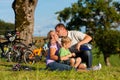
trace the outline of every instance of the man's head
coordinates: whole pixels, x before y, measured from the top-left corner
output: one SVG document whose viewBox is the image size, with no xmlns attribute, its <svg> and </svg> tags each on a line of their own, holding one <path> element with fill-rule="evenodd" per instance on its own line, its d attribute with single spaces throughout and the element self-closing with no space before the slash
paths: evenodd
<svg viewBox="0 0 120 80">
<path fill-rule="evenodd" d="M 57 34 L 59 37 L 63 37 L 67 36 L 67 31 L 64 25 L 65 24 L 60 23 L 56 25 L 55 30 Z"/>
</svg>

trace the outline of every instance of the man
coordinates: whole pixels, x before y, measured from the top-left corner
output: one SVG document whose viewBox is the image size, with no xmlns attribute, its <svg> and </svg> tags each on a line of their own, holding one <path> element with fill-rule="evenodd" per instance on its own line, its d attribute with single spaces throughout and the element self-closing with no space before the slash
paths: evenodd
<svg viewBox="0 0 120 80">
<path fill-rule="evenodd" d="M 69 31 L 65 28 L 64 24 L 60 23 L 56 25 L 55 29 L 58 36 L 62 38 L 62 37 L 69 36 L 67 37 L 71 38 L 72 42 L 71 43 L 70 51 L 73 52 L 77 53 L 76 54 L 76 57 L 81 57 L 82 58 L 82 62 L 86 62 L 87 68 L 91 68 L 92 66 L 92 55 L 91 50 L 87 49 L 89 50 L 81 50 L 81 46 L 91 41 L 92 39 L 92 37 L 79 31 L 77 31 L 73 30 Z"/>
</svg>

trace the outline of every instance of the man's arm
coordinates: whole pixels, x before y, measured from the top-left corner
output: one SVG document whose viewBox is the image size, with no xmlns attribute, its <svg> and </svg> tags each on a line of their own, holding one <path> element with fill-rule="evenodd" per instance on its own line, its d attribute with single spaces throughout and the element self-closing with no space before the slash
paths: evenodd
<svg viewBox="0 0 120 80">
<path fill-rule="evenodd" d="M 80 48 L 80 46 L 91 41 L 92 39 L 92 37 L 86 34 L 84 38 L 84 39 L 77 43 L 76 48 L 78 51 Z"/>
</svg>

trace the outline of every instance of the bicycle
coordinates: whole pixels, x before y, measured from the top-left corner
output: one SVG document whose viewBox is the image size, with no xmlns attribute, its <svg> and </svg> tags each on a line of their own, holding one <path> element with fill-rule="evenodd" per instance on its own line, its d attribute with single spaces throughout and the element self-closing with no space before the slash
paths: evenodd
<svg viewBox="0 0 120 80">
<path fill-rule="evenodd" d="M 36 48 L 34 44 L 30 45 L 32 48 L 34 45 L 34 49 L 29 50 L 31 49 L 29 49 L 25 51 L 24 56 L 24 60 L 26 64 L 34 64 L 36 62 L 40 61 L 42 58 L 42 50 L 44 50 L 40 47 L 41 48 Z"/>
<path fill-rule="evenodd" d="M 28 46 L 21 42 L 19 41 L 24 39 L 17 39 L 16 36 L 17 36 L 15 32 L 11 33 L 13 32 L 10 32 L 8 33 L 5 35 L 7 40 L 6 42 L 0 43 L 0 47 L 2 51 L 1 56 L 2 57 L 8 58 L 7 59 L 7 61 L 12 62 L 23 62 L 23 61 L 27 64 L 33 64 L 38 61 L 41 60 L 42 56 L 41 54 L 42 50 L 41 48 L 39 49 L 35 48 L 37 49 L 33 48 L 35 49 L 29 49 L 34 46 L 36 45 L 33 45 L 33 42 L 30 48 L 30 45 Z"/>
<path fill-rule="evenodd" d="M 17 62 L 22 60 L 22 58 L 21 58 L 23 54 L 21 54 L 20 50 L 24 47 L 26 47 L 26 45 L 20 42 L 21 39 L 19 39 L 15 38 L 17 37 L 17 33 L 16 35 L 15 31 L 10 31 L 12 32 L 6 32 L 5 36 L 7 40 L 7 41 L 0 43 L 0 47 L 2 52 L 1 55 L 2 58 L 7 58 L 7 61 L 12 62 L 13 61 Z M 16 40 L 20 40 L 18 41 Z"/>
</svg>

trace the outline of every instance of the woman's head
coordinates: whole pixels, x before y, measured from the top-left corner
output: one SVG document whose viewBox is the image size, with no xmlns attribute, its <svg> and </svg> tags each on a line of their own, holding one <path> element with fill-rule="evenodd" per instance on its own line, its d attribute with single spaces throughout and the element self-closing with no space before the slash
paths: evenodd
<svg viewBox="0 0 120 80">
<path fill-rule="evenodd" d="M 58 36 L 54 30 L 50 30 L 47 35 L 48 39 L 51 41 L 56 41 L 54 42 L 58 41 Z"/>
</svg>

